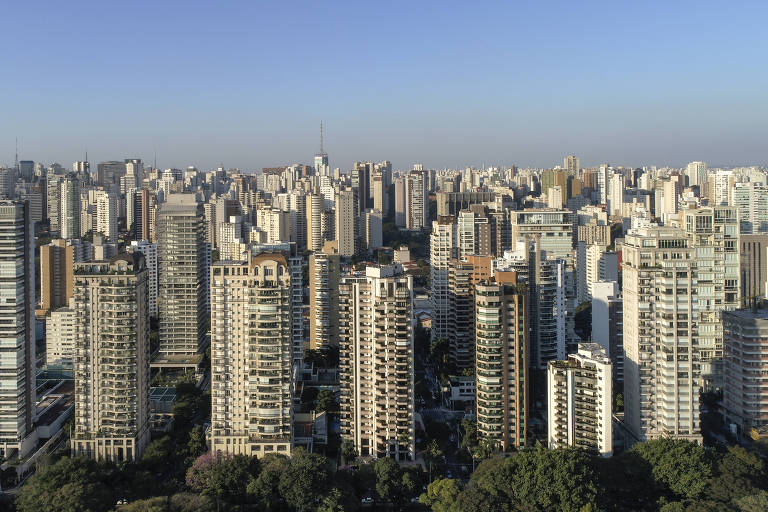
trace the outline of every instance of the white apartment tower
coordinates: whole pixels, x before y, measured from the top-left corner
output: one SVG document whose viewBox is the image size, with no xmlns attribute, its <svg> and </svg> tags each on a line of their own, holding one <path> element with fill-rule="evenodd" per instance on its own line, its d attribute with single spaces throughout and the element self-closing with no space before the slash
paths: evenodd
<svg viewBox="0 0 768 512">
<path fill-rule="evenodd" d="M 35 242 L 34 227 L 27 203 L 4 200 L 0 202 L 0 292 L 3 299 L 3 306 L 0 310 L 0 396 L 0 455 L 8 458 L 16 454 L 23 457 L 35 446 L 31 437 L 35 412 L 35 320 L 34 316 L 35 300 L 35 285 L 34 252 Z"/>
<path fill-rule="evenodd" d="M 260 457 L 272 453 L 289 455 L 292 448 L 292 295 L 290 266 L 283 252 L 248 255 L 248 261 L 221 261 L 214 264 L 211 270 L 212 309 L 211 314 L 212 412 L 211 429 L 211 450 L 215 453 L 242 454 Z"/>
<path fill-rule="evenodd" d="M 448 338 L 451 326 L 449 295 L 449 261 L 456 257 L 458 245 L 458 232 L 455 216 L 441 216 L 433 223 L 430 238 L 430 277 L 432 297 L 432 324 L 431 335 L 432 339 Z"/>
<path fill-rule="evenodd" d="M 98 460 L 118 462 L 138 461 L 150 439 L 150 421 L 149 318 L 147 272 L 142 255 L 121 254 L 108 261 L 92 261 L 75 264 L 75 289 L 74 306 L 76 318 L 75 333 L 76 340 L 74 365 L 75 377 L 75 416 L 71 445 L 73 455 L 81 455 Z"/>
<path fill-rule="evenodd" d="M 699 407 L 699 394 L 702 389 L 722 387 L 723 330 L 721 316 L 723 310 L 735 309 L 739 302 L 739 266 L 738 217 L 735 209 L 728 207 L 713 207 L 685 211 L 682 217 L 685 229 L 652 227 L 640 228 L 626 237 L 623 249 L 623 265 L 624 303 L 623 328 L 626 419 L 630 427 L 641 440 L 662 436 L 700 440 Z"/>
<path fill-rule="evenodd" d="M 150 316 L 157 318 L 158 314 L 158 260 L 157 243 L 153 243 L 145 240 L 139 241 L 132 241 L 130 248 L 131 251 L 140 253 L 144 255 L 146 265 L 148 273 L 148 282 L 149 292 L 148 296 Z"/>
<path fill-rule="evenodd" d="M 342 278 L 339 288 L 340 333 L 341 417 L 342 439 L 352 441 L 360 456 L 376 458 L 390 456 L 402 461 L 415 459 L 414 392 L 413 287 L 411 277 L 403 274 L 400 265 L 367 267 L 365 275 L 353 275 Z"/>
<path fill-rule="evenodd" d="M 603 348 L 595 343 L 579 344 L 578 353 L 569 355 L 567 361 L 549 361 L 547 375 L 548 425 L 548 444 L 550 449 L 569 447 L 577 447 L 598 453 L 604 457 L 610 457 L 613 452 L 612 413 L 612 365 Z"/>
</svg>

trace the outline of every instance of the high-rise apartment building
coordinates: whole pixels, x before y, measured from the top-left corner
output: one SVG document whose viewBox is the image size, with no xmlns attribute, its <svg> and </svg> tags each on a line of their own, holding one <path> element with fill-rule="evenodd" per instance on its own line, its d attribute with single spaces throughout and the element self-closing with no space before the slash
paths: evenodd
<svg viewBox="0 0 768 512">
<path fill-rule="evenodd" d="M 148 299 L 150 316 L 157 318 L 159 313 L 158 308 L 158 258 L 157 243 L 153 243 L 145 240 L 131 242 L 130 250 L 134 252 L 143 254 L 145 259 L 145 264 L 148 274 Z"/>
<path fill-rule="evenodd" d="M 696 162 L 692 162 L 688 164 L 685 173 L 687 180 L 687 186 L 703 186 L 707 180 L 707 163 L 698 161 Z"/>
<path fill-rule="evenodd" d="M 206 316 L 208 297 L 207 254 L 200 206 L 192 194 L 171 194 L 158 212 L 157 221 L 159 278 L 158 286 L 159 337 L 161 355 L 168 356 L 172 355 L 189 356 L 197 353 L 202 347 L 208 322 Z"/>
<path fill-rule="evenodd" d="M 338 291 L 340 275 L 340 257 L 334 242 L 326 242 L 322 250 L 314 253 L 309 257 L 309 299 L 310 329 L 309 348 L 314 349 L 319 349 L 327 347 L 339 347 L 339 296 Z"/>
<path fill-rule="evenodd" d="M 97 195 L 96 208 L 97 217 L 96 226 L 96 232 L 100 233 L 106 237 L 112 242 L 117 242 L 118 226 L 118 197 L 116 194 L 103 191 Z"/>
<path fill-rule="evenodd" d="M 529 411 L 528 344 L 527 306 L 525 294 L 517 287 L 515 274 L 511 272 L 509 281 L 497 275 L 497 281 L 480 283 L 475 288 L 476 396 L 477 428 L 478 438 L 506 450 L 525 446 L 527 441 L 527 427 Z"/>
<path fill-rule="evenodd" d="M 607 356 L 611 359 L 613 376 L 614 380 L 617 384 L 616 389 L 623 392 L 624 370 L 623 323 L 623 303 L 617 281 L 602 281 L 594 284 L 592 298 L 592 340 L 602 346 Z"/>
<path fill-rule="evenodd" d="M 41 282 L 40 286 L 41 292 L 40 300 L 41 308 L 38 314 L 43 317 L 50 310 L 68 306 L 70 300 L 73 296 L 73 271 L 75 263 L 92 258 L 92 246 L 89 242 L 85 242 L 78 239 L 72 240 L 56 239 L 47 244 L 40 247 L 40 276 Z"/>
<path fill-rule="evenodd" d="M 337 245 L 339 254 L 346 257 L 351 257 L 357 254 L 359 246 L 359 229 L 360 223 L 359 218 L 360 210 L 358 210 L 357 189 L 352 188 L 342 191 L 338 194 L 336 202 L 336 221 L 335 232 Z"/>
<path fill-rule="evenodd" d="M 81 237 L 81 227 L 80 223 L 81 215 L 81 182 L 74 173 L 70 173 L 62 179 L 59 185 L 59 227 L 61 238 L 66 239 L 75 239 Z"/>
<path fill-rule="evenodd" d="M 768 188 L 762 183 L 736 183 L 731 192 L 731 205 L 739 209 L 739 214 L 742 234 L 749 234 L 768 233 Z"/>
<path fill-rule="evenodd" d="M 341 419 L 341 437 L 352 442 L 362 457 L 380 457 L 391 456 L 398 460 L 415 460 L 414 393 L 413 285 L 412 278 L 401 273 L 402 269 L 399 265 L 378 267 L 368 266 L 365 275 L 352 275 L 342 278 L 339 288 L 340 333 Z"/>
<path fill-rule="evenodd" d="M 450 260 L 457 257 L 458 243 L 458 234 L 456 220 L 454 216 L 444 216 L 434 220 L 430 237 L 430 278 L 432 297 L 432 324 L 431 335 L 432 339 L 448 338 L 451 325 L 449 306 L 448 273 Z"/>
<path fill-rule="evenodd" d="M 750 429 L 754 428 L 759 430 L 768 426 L 768 375 L 765 370 L 768 357 L 768 310 L 757 308 L 723 312 L 725 372 L 725 382 L 723 400 L 727 420 L 737 425 L 743 434 L 749 434 Z"/>
<path fill-rule="evenodd" d="M 548 444 L 550 449 L 569 447 L 577 447 L 597 453 L 604 457 L 610 457 L 613 452 L 612 413 L 612 365 L 603 348 L 595 343 L 579 344 L 578 353 L 569 355 L 567 361 L 549 361 L 547 374 L 548 428 Z"/>
<path fill-rule="evenodd" d="M 55 365 L 71 365 L 74 361 L 76 341 L 76 325 L 77 317 L 75 309 L 71 307 L 63 307 L 50 312 L 45 321 L 46 327 L 45 335 L 46 347 L 46 363 L 48 366 Z"/>
<path fill-rule="evenodd" d="M 211 271 L 212 319 L 211 337 L 212 391 L 211 452 L 260 456 L 272 453 L 289 455 L 292 447 L 292 305 L 291 274 L 288 260 L 282 252 L 265 252 L 254 255 L 248 254 L 248 261 L 221 261 L 214 264 Z"/>
<path fill-rule="evenodd" d="M 741 305 L 745 308 L 751 300 L 761 296 L 768 297 L 766 286 L 768 282 L 768 234 L 740 234 L 740 263 Z"/>
<path fill-rule="evenodd" d="M 738 219 L 735 209 L 728 207 L 715 207 L 684 211 L 682 223 L 685 229 L 653 227 L 640 228 L 627 236 L 623 245 L 624 347 L 625 411 L 627 423 L 640 440 L 663 436 L 678 438 L 700 439 L 699 394 L 702 389 L 722 387 L 723 337 L 721 311 L 737 308 L 739 297 Z"/>
<path fill-rule="evenodd" d="M 149 359 L 149 319 L 147 273 L 142 255 L 121 254 L 108 261 L 93 261 L 76 264 L 76 272 L 74 306 L 76 319 L 75 328 L 75 416 L 73 436 L 71 443 L 73 455 L 83 455 L 94 459 L 118 462 L 138 461 L 150 439 L 150 417 L 149 402 L 150 382 Z"/>
<path fill-rule="evenodd" d="M 34 447 L 34 440 L 30 440 L 34 427 L 36 395 L 35 376 L 35 320 L 34 316 L 35 296 L 34 250 L 35 244 L 34 226 L 26 203 L 2 200 L 0 206 L 0 292 L 3 299 L 3 306 L 0 310 L 0 400 L 0 454 L 6 458 L 17 454 L 23 457 Z"/>
<path fill-rule="evenodd" d="M 570 173 L 575 176 L 579 174 L 580 168 L 580 162 L 579 158 L 573 155 L 569 155 L 564 158 L 564 168 Z"/>
</svg>

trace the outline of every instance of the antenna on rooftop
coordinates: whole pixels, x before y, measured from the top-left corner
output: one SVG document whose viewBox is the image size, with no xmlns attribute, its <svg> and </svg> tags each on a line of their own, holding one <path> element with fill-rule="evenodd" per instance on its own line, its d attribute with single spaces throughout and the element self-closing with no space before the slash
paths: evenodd
<svg viewBox="0 0 768 512">
<path fill-rule="evenodd" d="M 323 123 L 321 119 L 320 128 L 320 154 L 324 154 L 324 147 L 323 128 Z"/>
</svg>

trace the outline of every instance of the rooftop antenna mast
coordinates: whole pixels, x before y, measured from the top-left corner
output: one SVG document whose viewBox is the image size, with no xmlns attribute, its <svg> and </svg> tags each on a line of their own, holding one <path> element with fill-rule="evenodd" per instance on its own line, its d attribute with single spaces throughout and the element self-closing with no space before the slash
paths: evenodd
<svg viewBox="0 0 768 512">
<path fill-rule="evenodd" d="M 18 169 L 19 167 L 18 154 L 18 139 L 16 136 L 15 143 L 15 169 Z"/>
<path fill-rule="evenodd" d="M 324 154 L 324 147 L 323 128 L 323 123 L 321 119 L 320 128 L 320 154 Z"/>
</svg>

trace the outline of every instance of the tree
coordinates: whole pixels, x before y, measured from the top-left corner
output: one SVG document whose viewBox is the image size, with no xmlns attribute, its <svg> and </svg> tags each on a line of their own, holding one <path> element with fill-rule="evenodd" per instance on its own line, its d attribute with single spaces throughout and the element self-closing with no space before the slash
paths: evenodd
<svg viewBox="0 0 768 512">
<path fill-rule="evenodd" d="M 316 412 L 328 412 L 336 409 L 337 407 L 336 401 L 333 392 L 330 390 L 321 390 L 318 395 L 317 399 L 317 403 Z"/>
<path fill-rule="evenodd" d="M 730 506 L 739 501 L 743 497 L 756 494 L 760 488 L 765 488 L 768 481 L 765 462 L 755 454 L 737 446 L 730 446 L 723 452 L 717 454 L 717 461 L 715 465 L 715 474 L 706 488 L 705 495 L 708 499 L 719 502 L 724 506 Z"/>
<path fill-rule="evenodd" d="M 329 471 L 326 459 L 318 454 L 310 454 L 299 448 L 294 450 L 293 454 L 288 465 L 280 476 L 278 488 L 281 495 L 289 506 L 303 510 L 309 510 L 316 505 L 319 497 L 327 492 L 329 487 Z"/>
<path fill-rule="evenodd" d="M 353 442 L 349 440 L 345 440 L 342 444 L 341 449 L 341 453 L 344 463 L 348 464 L 354 461 L 358 456 L 358 454 Z"/>
<path fill-rule="evenodd" d="M 698 444 L 681 440 L 660 439 L 637 444 L 630 450 L 651 465 L 653 478 L 657 485 L 663 489 L 667 489 L 674 496 L 693 499 L 699 497 L 707 487 L 708 481 L 713 473 L 712 457 L 706 449 Z"/>
<path fill-rule="evenodd" d="M 190 493 L 180 493 L 170 496 L 160 496 L 132 502 L 119 508 L 120 512 L 215 512 L 215 505 L 208 497 Z"/>
<path fill-rule="evenodd" d="M 189 432 L 189 439 L 186 446 L 186 456 L 195 458 L 201 455 L 207 451 L 207 444 L 204 431 L 202 425 L 197 425 Z"/>
<path fill-rule="evenodd" d="M 446 479 L 438 479 L 428 485 L 426 492 L 421 495 L 419 499 L 420 503 L 430 507 L 433 512 L 453 512 L 457 499 L 462 490 L 460 482 L 457 480 L 445 478 Z"/>
<path fill-rule="evenodd" d="M 16 501 L 17 512 L 97 512 L 110 510 L 116 502 L 116 498 L 107 481 L 115 467 L 105 464 L 100 464 L 92 460 L 81 457 L 71 458 L 65 457 L 53 465 L 40 468 L 21 489 Z"/>
<path fill-rule="evenodd" d="M 167 465 L 169 460 L 173 456 L 174 446 L 172 438 L 166 435 L 149 443 L 145 449 L 140 462 L 148 469 L 152 471 L 158 471 Z"/>
<path fill-rule="evenodd" d="M 400 484 L 402 476 L 400 468 L 396 462 L 391 457 L 385 457 L 376 460 L 374 464 L 374 471 L 376 478 L 376 490 L 377 494 L 384 503 L 392 503 L 396 502 L 400 493 Z"/>
<path fill-rule="evenodd" d="M 243 455 L 229 456 L 218 454 L 207 453 L 197 458 L 187 473 L 187 485 L 202 494 L 232 504 L 239 504 L 244 502 L 247 494 L 246 490 L 249 483 L 259 475 L 259 462 L 257 458 Z"/>
<path fill-rule="evenodd" d="M 764 490 L 760 490 L 755 494 L 743 496 L 736 501 L 736 504 L 740 512 L 763 512 L 768 510 L 768 491 Z"/>
<path fill-rule="evenodd" d="M 280 510 L 282 507 L 282 499 L 280 495 L 279 485 L 281 476 L 289 464 L 289 459 L 282 455 L 272 454 L 268 454 L 261 461 L 261 471 L 257 478 L 249 482 L 246 489 L 248 495 L 254 498 L 259 504 L 261 510 L 268 511 Z"/>
<path fill-rule="evenodd" d="M 433 466 L 441 462 L 443 453 L 436 439 L 432 439 L 423 454 L 424 460 L 428 464 L 429 468 L 429 475 L 430 483 L 432 480 L 432 474 Z"/>
</svg>

